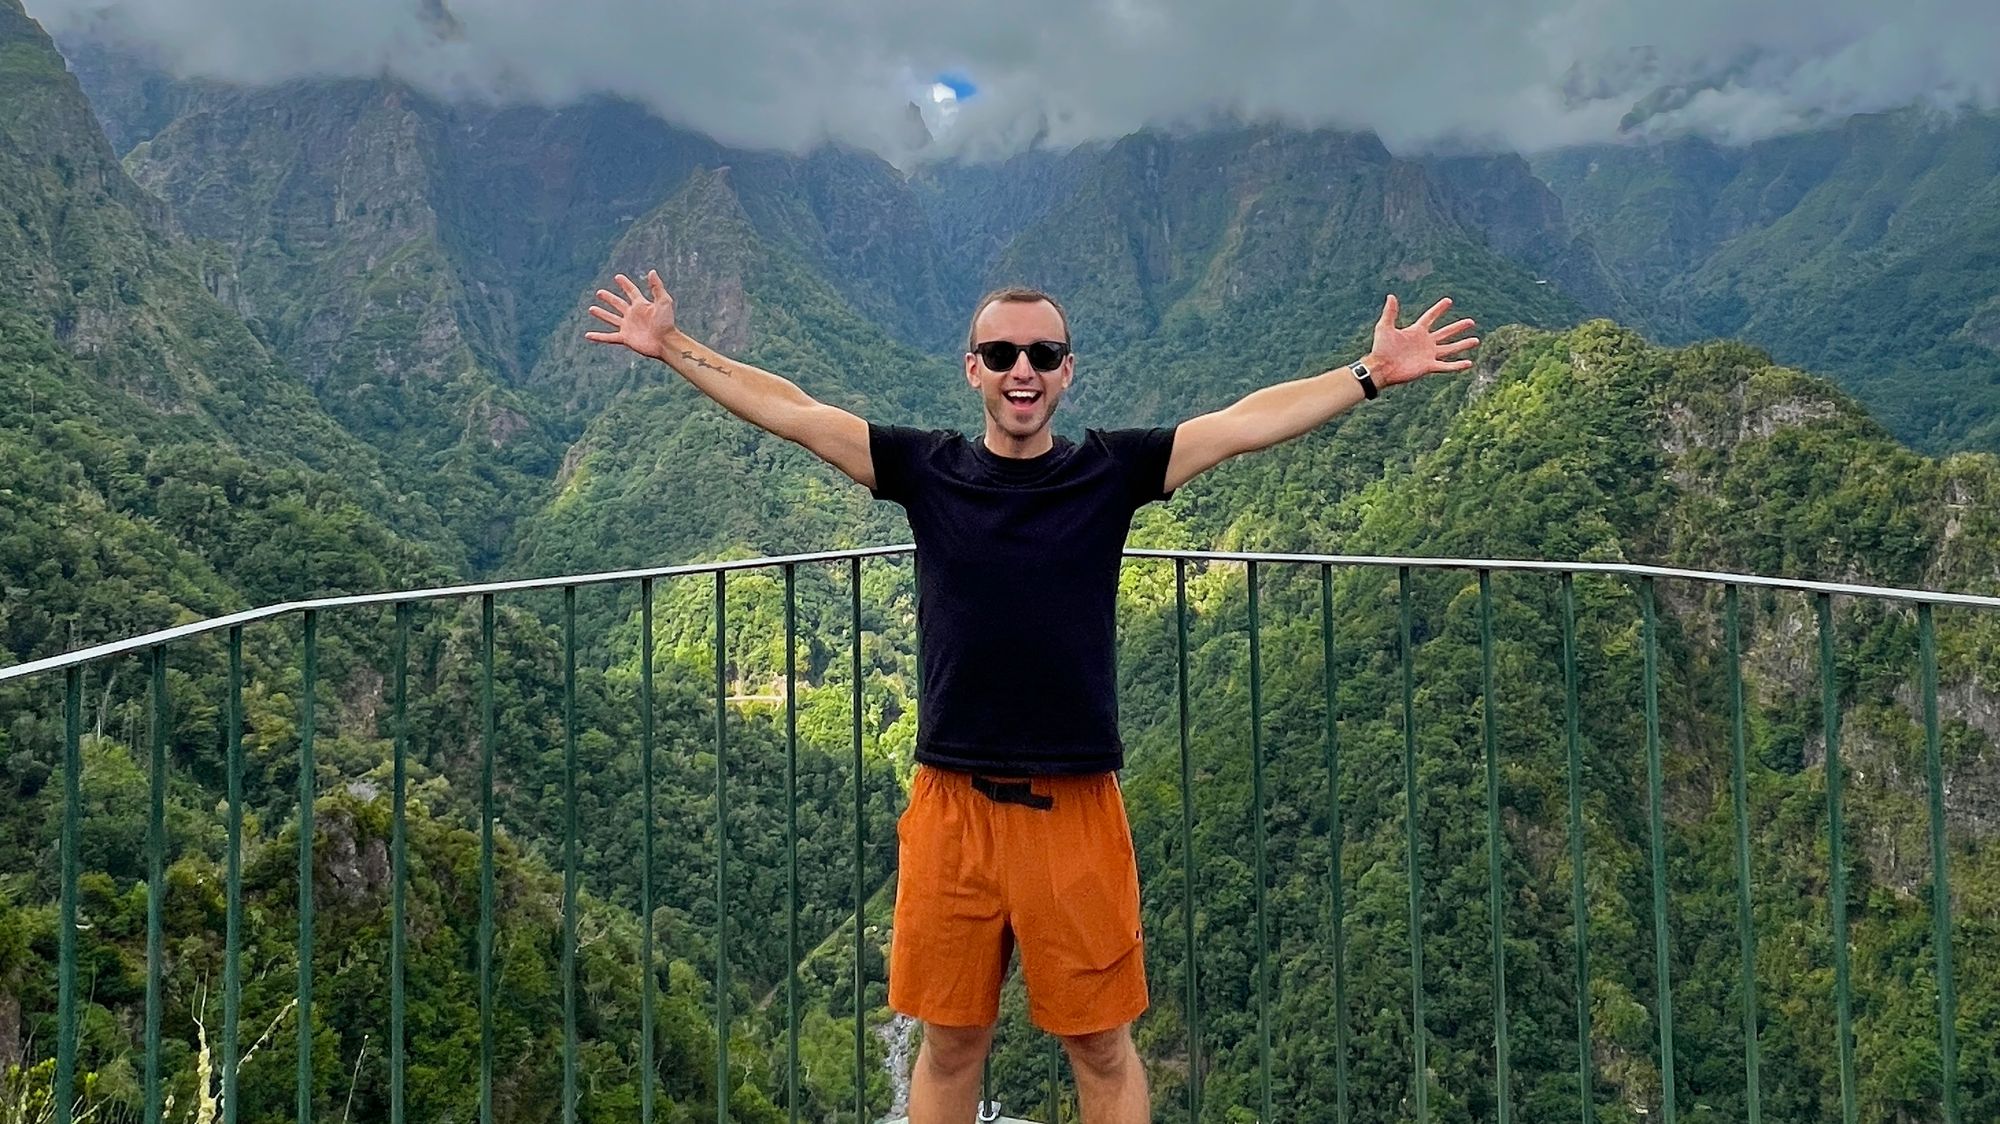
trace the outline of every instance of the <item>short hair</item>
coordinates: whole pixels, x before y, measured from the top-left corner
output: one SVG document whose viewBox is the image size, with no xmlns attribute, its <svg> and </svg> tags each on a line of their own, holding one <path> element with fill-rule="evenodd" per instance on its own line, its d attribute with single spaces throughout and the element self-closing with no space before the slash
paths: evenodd
<svg viewBox="0 0 2000 1124">
<path fill-rule="evenodd" d="M 977 343 L 976 328 L 978 319 L 989 306 L 996 303 L 1031 303 L 1046 302 L 1054 308 L 1063 326 L 1063 343 L 1071 344 L 1070 327 L 1066 312 L 1060 302 L 1045 292 L 1028 287 L 1010 286 L 991 291 L 981 298 L 969 322 L 966 351 L 971 352 Z"/>
</svg>

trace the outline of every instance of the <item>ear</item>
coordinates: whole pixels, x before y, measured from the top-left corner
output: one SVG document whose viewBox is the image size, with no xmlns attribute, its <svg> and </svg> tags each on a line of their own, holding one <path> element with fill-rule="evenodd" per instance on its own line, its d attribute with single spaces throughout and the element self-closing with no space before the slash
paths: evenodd
<svg viewBox="0 0 2000 1124">
<path fill-rule="evenodd" d="M 980 389 L 980 380 L 978 372 L 978 365 L 980 361 L 976 354 L 967 351 L 964 357 L 964 372 L 968 385 L 975 390 Z"/>
<path fill-rule="evenodd" d="M 1064 356 L 1063 367 L 1063 387 L 1066 391 L 1074 380 L 1074 373 L 1075 355 L 1072 353 Z"/>
</svg>

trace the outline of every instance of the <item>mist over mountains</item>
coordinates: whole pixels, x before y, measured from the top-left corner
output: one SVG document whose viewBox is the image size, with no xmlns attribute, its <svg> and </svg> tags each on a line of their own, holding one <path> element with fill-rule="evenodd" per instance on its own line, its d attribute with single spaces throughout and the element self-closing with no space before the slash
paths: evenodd
<svg viewBox="0 0 2000 1124">
<path fill-rule="evenodd" d="M 636 0 L 621 5 L 557 8 L 522 0 L 362 0 L 337 10 L 297 0 L 38 0 L 33 9 L 59 38 L 96 38 L 177 76 L 265 86 L 300 79 L 388 79 L 452 102 L 568 107 L 601 95 L 628 99 L 677 124 L 739 147 L 802 153 L 831 143 L 877 153 L 903 166 L 947 156 L 1003 157 L 1036 147 L 1111 142 L 1146 127 L 1232 120 L 1376 133 L 1401 155 L 1444 149 L 1537 153 L 1583 143 L 1690 135 L 1741 144 L 1916 104 L 1950 110 L 2000 107 L 1992 65 L 2000 34 L 1980 0 L 1918 0 L 1895 8 L 1857 0 L 1814 3 L 1694 1 L 1670 6 L 1531 0 L 1500 7 L 1451 1 L 1398 10 L 1350 0 L 1311 4 L 1250 0 L 1223 7 L 1194 0 L 1036 0 L 968 9 L 903 0 L 775 1 L 700 7 Z"/>
</svg>

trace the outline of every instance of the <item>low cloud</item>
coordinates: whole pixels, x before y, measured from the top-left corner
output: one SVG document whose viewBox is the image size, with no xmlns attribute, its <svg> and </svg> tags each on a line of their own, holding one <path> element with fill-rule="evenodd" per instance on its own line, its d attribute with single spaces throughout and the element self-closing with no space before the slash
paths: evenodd
<svg viewBox="0 0 2000 1124">
<path fill-rule="evenodd" d="M 1787 3 L 1693 0 L 1636 5 L 1620 0 L 1490 0 L 1415 7 L 1359 0 L 1033 0 L 977 6 L 913 0 L 639 0 L 583 5 L 507 0 L 31 0 L 30 11 L 60 38 L 92 39 L 143 55 L 176 75 L 257 84 L 307 77 L 392 77 L 447 98 L 557 105 L 602 93 L 631 98 L 670 120 L 734 145 L 799 150 L 833 139 L 908 160 L 911 104 L 922 106 L 937 137 L 929 151 L 998 154 L 1028 146 L 1114 138 L 1143 126 L 1232 117 L 1373 130 L 1399 152 L 1436 148 L 1537 150 L 1628 135 L 1695 132 L 1734 144 L 1854 114 L 1924 103 L 1951 109 L 2000 105 L 2000 26 L 1988 0 L 1797 0 Z M 964 75 L 978 90 L 943 113 L 928 92 L 940 74 Z"/>
</svg>

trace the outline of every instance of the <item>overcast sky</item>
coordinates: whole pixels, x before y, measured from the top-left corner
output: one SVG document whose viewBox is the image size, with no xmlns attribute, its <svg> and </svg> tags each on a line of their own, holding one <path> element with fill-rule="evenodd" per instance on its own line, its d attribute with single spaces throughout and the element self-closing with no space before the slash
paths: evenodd
<svg viewBox="0 0 2000 1124">
<path fill-rule="evenodd" d="M 1461 0 L 1423 5 L 1361 0 L 594 0 L 26 0 L 29 11 L 59 37 L 93 37 L 143 51 L 176 74 L 258 83 L 305 76 L 393 76 L 443 96 L 556 104 L 599 93 L 630 96 L 670 120 L 736 145 L 802 150 L 832 137 L 907 160 L 908 105 L 919 102 L 939 138 L 932 150 L 1009 151 L 1037 138 L 1059 145 L 1220 115 L 1372 129 L 1401 153 L 1439 146 L 1533 150 L 1620 136 L 1620 122 L 1643 97 L 1670 89 L 1646 127 L 1744 142 L 1847 114 L 1913 104 L 1993 107 L 2000 99 L 2000 14 L 1994 0 L 1642 0 Z M 956 104 L 932 96 L 940 74 L 976 90 Z"/>
</svg>

